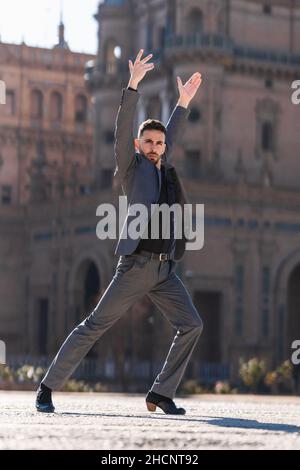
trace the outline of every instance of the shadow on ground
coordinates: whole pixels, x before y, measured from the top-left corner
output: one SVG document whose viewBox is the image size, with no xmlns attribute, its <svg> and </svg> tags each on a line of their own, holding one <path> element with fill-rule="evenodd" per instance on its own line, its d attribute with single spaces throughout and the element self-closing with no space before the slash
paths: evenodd
<svg viewBox="0 0 300 470">
<path fill-rule="evenodd" d="M 256 420 L 218 417 L 209 417 L 208 419 L 200 418 L 189 418 L 185 416 L 180 417 L 149 414 L 146 418 L 150 419 L 167 420 L 175 420 L 187 422 L 197 422 L 200 424 L 207 424 L 215 426 L 230 428 L 237 428 L 261 430 L 267 431 L 291 433 L 296 433 L 300 434 L 300 426 L 276 423 L 262 423 Z M 80 413 L 65 412 L 61 413 L 54 413 L 61 416 L 73 416 L 104 417 L 115 417 L 131 419 L 145 419 L 145 415 L 140 416 L 136 416 L 121 414 L 95 413 Z"/>
</svg>

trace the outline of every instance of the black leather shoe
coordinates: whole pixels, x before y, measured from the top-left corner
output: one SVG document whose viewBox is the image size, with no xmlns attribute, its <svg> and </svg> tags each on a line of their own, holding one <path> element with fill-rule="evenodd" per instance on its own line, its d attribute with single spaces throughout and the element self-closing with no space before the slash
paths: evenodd
<svg viewBox="0 0 300 470">
<path fill-rule="evenodd" d="M 187 411 L 183 408 L 177 408 L 175 404 L 172 399 L 169 398 L 156 393 L 151 391 L 149 391 L 146 397 L 146 404 L 148 411 L 152 412 L 156 410 L 156 406 L 157 407 L 161 408 L 164 412 L 165 414 L 180 415 L 184 415 Z"/>
<path fill-rule="evenodd" d="M 36 410 L 40 412 L 51 413 L 53 413 L 55 409 L 54 405 L 53 405 L 52 401 L 48 403 L 39 403 L 37 399 L 36 401 Z"/>
<path fill-rule="evenodd" d="M 51 393 L 51 389 L 47 387 L 43 384 L 41 383 L 39 387 L 37 392 L 36 405 L 36 410 L 40 412 L 51 413 L 53 413 L 55 409 L 53 404 L 52 401 Z"/>
</svg>

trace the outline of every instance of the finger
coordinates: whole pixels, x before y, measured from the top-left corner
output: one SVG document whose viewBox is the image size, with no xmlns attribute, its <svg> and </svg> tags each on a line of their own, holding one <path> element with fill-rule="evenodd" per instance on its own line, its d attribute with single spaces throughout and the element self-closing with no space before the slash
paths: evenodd
<svg viewBox="0 0 300 470">
<path fill-rule="evenodd" d="M 193 80 L 198 77 L 201 76 L 198 72 L 194 73 L 189 79 L 189 81 Z"/>
<path fill-rule="evenodd" d="M 147 73 L 155 68 L 153 67 L 155 66 L 144 69 L 144 73 Z"/>
<path fill-rule="evenodd" d="M 152 63 L 150 64 L 145 64 L 143 68 L 144 70 L 148 70 L 154 68 L 154 64 Z"/>
<path fill-rule="evenodd" d="M 189 78 L 194 78 L 198 76 L 201 76 L 201 73 L 200 72 L 196 72 Z"/>
<path fill-rule="evenodd" d="M 193 79 L 192 83 L 197 83 L 201 81 L 202 79 L 201 75 L 200 77 L 195 77 L 197 78 Z"/>
<path fill-rule="evenodd" d="M 135 63 L 139 61 L 140 61 L 141 58 L 143 54 L 144 50 L 142 48 L 137 55 L 135 62 Z"/>
<path fill-rule="evenodd" d="M 177 81 L 180 88 L 181 87 L 183 86 L 182 81 L 180 77 L 177 77 Z"/>
<path fill-rule="evenodd" d="M 198 72 L 197 72 L 193 74 L 189 80 L 190 83 L 192 83 L 198 80 L 199 79 L 201 79 L 201 74 Z"/>
<path fill-rule="evenodd" d="M 129 60 L 129 66 L 130 72 L 131 72 L 133 68 L 133 64 L 131 60 Z"/>
<path fill-rule="evenodd" d="M 147 62 L 153 55 L 154 54 L 149 54 L 147 57 L 142 60 L 141 59 L 141 63 L 143 63 L 143 64 Z"/>
</svg>

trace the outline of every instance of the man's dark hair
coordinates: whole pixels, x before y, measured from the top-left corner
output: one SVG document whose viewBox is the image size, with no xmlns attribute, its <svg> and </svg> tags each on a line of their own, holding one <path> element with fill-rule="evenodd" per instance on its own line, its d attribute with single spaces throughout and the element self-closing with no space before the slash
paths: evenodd
<svg viewBox="0 0 300 470">
<path fill-rule="evenodd" d="M 166 136 L 166 129 L 164 125 L 158 120 L 153 119 L 149 119 L 145 121 L 141 123 L 141 124 L 139 127 L 138 134 L 138 138 L 139 138 L 143 135 L 144 131 L 149 130 L 157 130 L 163 132 Z"/>
</svg>

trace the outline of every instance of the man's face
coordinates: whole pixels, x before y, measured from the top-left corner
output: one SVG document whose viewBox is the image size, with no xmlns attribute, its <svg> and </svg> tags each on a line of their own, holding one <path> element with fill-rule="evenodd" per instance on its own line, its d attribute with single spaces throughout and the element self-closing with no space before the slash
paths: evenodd
<svg viewBox="0 0 300 470">
<path fill-rule="evenodd" d="M 158 130 L 145 130 L 139 139 L 135 139 L 135 145 L 139 152 L 144 154 L 145 157 L 155 164 L 157 164 L 163 154 L 164 154 L 166 146 L 165 141 L 165 133 Z"/>
</svg>

